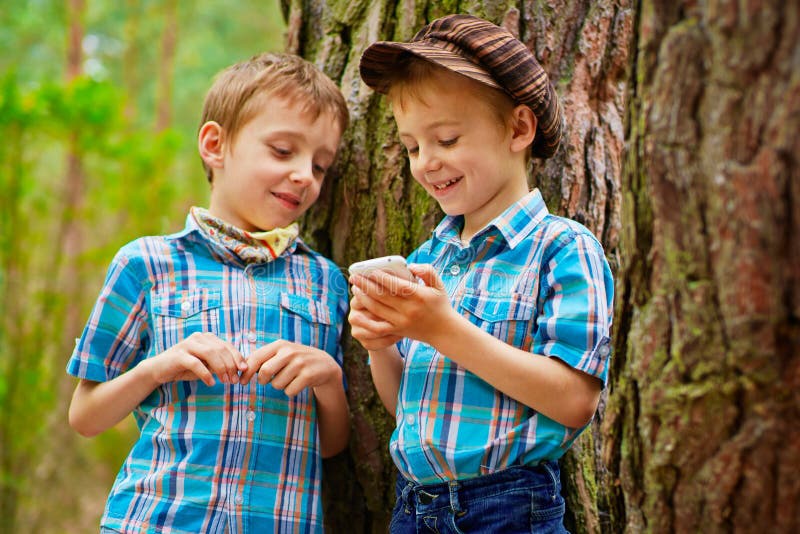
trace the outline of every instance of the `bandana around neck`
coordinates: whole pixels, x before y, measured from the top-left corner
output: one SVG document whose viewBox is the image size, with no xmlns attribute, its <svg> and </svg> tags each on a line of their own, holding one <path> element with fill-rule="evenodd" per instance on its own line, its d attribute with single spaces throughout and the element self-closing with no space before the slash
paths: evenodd
<svg viewBox="0 0 800 534">
<path fill-rule="evenodd" d="M 278 257 L 293 244 L 299 234 L 299 227 L 296 222 L 284 228 L 276 228 L 268 231 L 250 232 L 238 228 L 210 214 L 206 208 L 192 207 L 190 211 L 194 219 L 205 234 L 213 241 L 221 245 L 232 252 L 246 264 L 255 263 L 265 263 L 273 260 Z"/>
</svg>

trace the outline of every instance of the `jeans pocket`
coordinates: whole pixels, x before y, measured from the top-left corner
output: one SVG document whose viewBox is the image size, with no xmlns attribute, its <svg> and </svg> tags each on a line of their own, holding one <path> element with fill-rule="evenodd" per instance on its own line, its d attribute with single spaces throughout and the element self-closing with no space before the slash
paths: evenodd
<svg viewBox="0 0 800 534">
<path fill-rule="evenodd" d="M 556 520 L 561 524 L 565 513 L 565 502 L 560 490 L 560 484 L 559 471 L 558 467 L 552 467 L 550 463 L 544 462 L 541 467 L 547 473 L 548 483 L 540 485 L 533 489 L 531 497 L 531 521 L 534 526 Z M 563 532 L 563 526 L 561 530 L 556 530 L 556 532 Z"/>
</svg>

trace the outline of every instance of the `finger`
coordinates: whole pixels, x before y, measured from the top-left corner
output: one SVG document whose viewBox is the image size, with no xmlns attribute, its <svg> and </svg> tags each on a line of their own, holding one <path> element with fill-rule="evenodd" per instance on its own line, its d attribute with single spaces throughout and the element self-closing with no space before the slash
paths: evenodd
<svg viewBox="0 0 800 534">
<path fill-rule="evenodd" d="M 265 377 L 259 373 L 259 382 L 263 384 L 269 383 L 274 389 L 281 390 L 285 390 L 288 385 L 297 377 L 297 371 L 293 365 L 287 364 L 276 370 L 270 367 L 264 370 Z"/>
<path fill-rule="evenodd" d="M 358 337 L 381 337 L 392 332 L 394 325 L 370 312 L 367 311 L 362 313 L 352 315 L 349 319 L 351 327 L 351 335 Z"/>
<path fill-rule="evenodd" d="M 290 362 L 290 356 L 278 352 L 260 367 L 257 375 L 257 379 L 260 384 L 270 384 L 277 389 L 282 389 L 288 383 L 285 373 L 282 379 L 278 376 L 284 373 Z"/>
<path fill-rule="evenodd" d="M 183 351 L 180 360 L 180 364 L 182 368 L 189 372 L 206 385 L 210 387 L 214 386 L 216 382 L 213 375 L 203 362 L 189 352 Z"/>
<path fill-rule="evenodd" d="M 433 266 L 429 264 L 409 264 L 409 268 L 415 276 L 422 280 L 425 285 L 432 288 L 440 290 L 444 290 L 444 284 Z"/>
<path fill-rule="evenodd" d="M 237 370 L 241 372 L 248 368 L 248 363 L 243 354 L 238 350 L 234 346 L 234 345 L 227 340 L 222 340 L 225 345 L 227 350 L 233 359 L 234 364 Z"/>
<path fill-rule="evenodd" d="M 228 352 L 224 342 L 218 337 L 211 333 L 196 333 L 187 338 L 188 343 L 187 350 L 194 356 L 203 362 L 212 372 L 218 376 L 223 383 L 231 383 L 231 376 L 235 376 L 237 370 L 232 357 Z"/>
<path fill-rule="evenodd" d="M 380 300 L 365 294 L 362 297 L 362 301 L 365 311 L 371 315 L 364 318 L 373 323 L 380 322 L 394 324 L 396 320 L 400 317 L 399 311 L 392 305 L 394 302 L 391 297 L 385 297 Z M 375 319 L 369 319 L 370 316 Z"/>
<path fill-rule="evenodd" d="M 242 372 L 239 378 L 239 383 L 243 385 L 248 383 L 252 380 L 253 376 L 260 372 L 261 367 L 274 356 L 278 346 L 273 342 L 258 348 L 250 354 L 247 360 L 248 368 Z"/>
<path fill-rule="evenodd" d="M 396 295 L 405 297 L 410 295 L 419 290 L 419 284 L 379 270 L 368 273 L 367 279 L 373 281 L 379 285 L 383 294 Z"/>
<path fill-rule="evenodd" d="M 248 368 L 248 363 L 242 354 L 228 341 L 220 338 L 212 334 L 213 338 L 209 339 L 213 350 L 215 350 L 221 359 L 225 369 L 225 373 L 229 379 L 228 382 L 232 383 L 238 380 L 239 374 Z"/>
</svg>

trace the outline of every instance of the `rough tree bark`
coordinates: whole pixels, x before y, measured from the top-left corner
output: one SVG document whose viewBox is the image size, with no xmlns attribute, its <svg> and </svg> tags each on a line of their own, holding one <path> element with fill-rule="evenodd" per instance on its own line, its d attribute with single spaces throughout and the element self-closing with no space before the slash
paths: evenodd
<svg viewBox="0 0 800 534">
<path fill-rule="evenodd" d="M 567 109 L 567 138 L 558 154 L 546 163 L 534 162 L 531 184 L 541 189 L 552 212 L 573 217 L 587 225 L 602 239 L 613 266 L 617 265 L 616 253 L 620 224 L 620 180 L 624 139 L 623 114 L 629 46 L 633 17 L 628 0 L 584 0 L 455 2 L 314 0 L 291 0 L 282 4 L 288 25 L 287 49 L 313 61 L 340 83 L 351 110 L 352 125 L 345 137 L 340 161 L 317 204 L 304 221 L 305 236 L 343 267 L 355 260 L 388 253 L 406 254 L 423 241 L 441 216 L 434 202 L 415 184 L 408 171 L 389 110 L 381 99 L 359 81 L 358 62 L 363 49 L 376 39 L 400 40 L 410 38 L 423 24 L 454 11 L 475 14 L 506 26 L 531 48 L 550 75 Z M 330 532 L 385 532 L 394 499 L 394 470 L 386 447 L 394 422 L 375 395 L 362 348 L 345 335 L 345 363 L 353 421 L 353 435 L 348 452 L 325 463 L 326 521 Z M 566 493 L 571 513 L 567 520 L 575 531 L 599 532 L 608 515 L 601 509 L 611 500 L 598 482 L 600 438 L 599 418 L 563 463 Z"/>
<path fill-rule="evenodd" d="M 798 2 L 766 1 L 640 1 L 637 7 L 635 55 L 631 92 L 621 251 L 624 266 L 618 279 L 617 332 L 610 398 L 604 428 L 608 484 L 619 483 L 612 511 L 615 528 L 632 532 L 800 532 L 800 428 L 800 321 L 800 180 L 800 76 L 800 10 Z"/>
</svg>

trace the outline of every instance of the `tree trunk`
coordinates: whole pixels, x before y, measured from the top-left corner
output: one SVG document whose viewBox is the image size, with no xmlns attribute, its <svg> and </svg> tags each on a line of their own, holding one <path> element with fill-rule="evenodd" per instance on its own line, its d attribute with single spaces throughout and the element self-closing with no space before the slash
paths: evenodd
<svg viewBox="0 0 800 534">
<path fill-rule="evenodd" d="M 614 266 L 620 223 L 620 180 L 624 137 L 623 116 L 629 43 L 634 19 L 627 0 L 502 2 L 454 2 L 447 9 L 437 2 L 420 0 L 400 2 L 301 1 L 284 2 L 284 14 L 288 23 L 287 49 L 313 61 L 340 83 L 351 110 L 352 125 L 345 134 L 341 156 L 318 201 L 304 221 L 304 235 L 320 250 L 344 267 L 353 261 L 383 254 L 407 254 L 428 237 L 441 215 L 436 205 L 412 179 L 386 102 L 360 82 L 357 65 L 362 51 L 375 40 L 406 40 L 426 23 L 451 12 L 471 13 L 504 25 L 530 47 L 550 75 L 565 106 L 567 117 L 566 139 L 557 155 L 544 163 L 535 161 L 531 184 L 541 189 L 552 212 L 581 220 L 600 237 Z M 353 434 L 348 452 L 325 464 L 326 523 L 330 532 L 385 532 L 394 502 L 394 468 L 388 454 L 388 440 L 395 423 L 376 397 L 366 362 L 365 351 L 345 333 L 345 364 L 353 421 Z M 598 532 L 606 515 L 600 508 L 612 500 L 598 483 L 600 439 L 599 418 L 591 430 L 587 430 L 563 463 L 565 490 L 570 511 L 567 521 L 572 530 Z"/>
<path fill-rule="evenodd" d="M 615 527 L 631 532 L 800 532 L 800 430 L 798 426 L 800 407 L 800 220 L 797 207 L 800 203 L 800 79 L 797 75 L 800 55 L 800 9 L 795 1 L 706 2 L 659 0 L 638 3 L 631 92 L 621 251 L 623 267 L 618 278 L 617 329 L 609 402 L 604 428 L 607 484 L 619 484 L 612 512 Z"/>
</svg>

